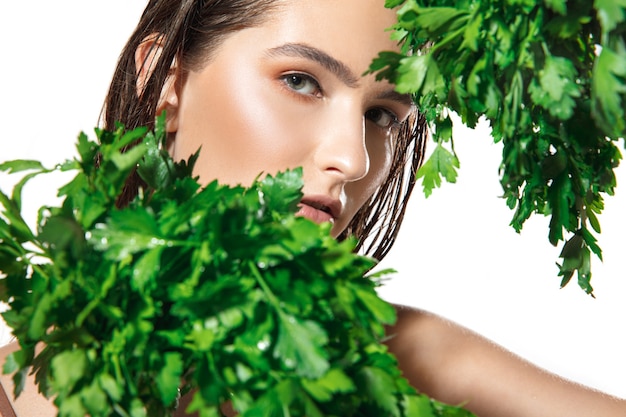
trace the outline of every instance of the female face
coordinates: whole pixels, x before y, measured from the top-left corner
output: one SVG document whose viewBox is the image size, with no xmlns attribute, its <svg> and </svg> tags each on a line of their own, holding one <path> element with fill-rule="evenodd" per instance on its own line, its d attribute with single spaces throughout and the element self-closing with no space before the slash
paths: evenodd
<svg viewBox="0 0 626 417">
<path fill-rule="evenodd" d="M 202 148 L 195 172 L 204 183 L 217 178 L 221 183 L 249 185 L 260 173 L 274 174 L 288 168 L 303 167 L 304 193 L 299 214 L 318 222 L 333 221 L 332 234 L 336 236 L 343 231 L 357 211 L 385 179 L 392 160 L 394 131 L 411 111 L 410 98 L 395 93 L 391 84 L 376 81 L 372 75 L 361 76 L 379 51 L 398 49 L 385 30 L 395 22 L 395 13 L 383 8 L 383 0 L 290 0 L 279 3 L 280 7 L 260 26 L 241 30 L 227 37 L 202 68 L 188 72 L 164 93 L 162 107 L 168 111 L 168 131 L 176 134 L 171 150 L 175 159 L 182 159 Z"/>
</svg>

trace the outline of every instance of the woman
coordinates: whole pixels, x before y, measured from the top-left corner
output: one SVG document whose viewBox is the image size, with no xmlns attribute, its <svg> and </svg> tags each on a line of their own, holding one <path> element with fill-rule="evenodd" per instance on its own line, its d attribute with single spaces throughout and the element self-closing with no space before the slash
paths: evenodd
<svg viewBox="0 0 626 417">
<path fill-rule="evenodd" d="M 393 12 L 383 9 L 381 0 L 196 1 L 152 1 L 122 55 L 106 104 L 104 124 L 108 128 L 118 119 L 130 127 L 150 124 L 156 114 L 166 109 L 170 149 L 175 158 L 184 158 L 203 145 L 196 172 L 204 182 L 214 178 L 230 184 L 251 182 L 261 171 L 272 172 L 299 165 L 304 167 L 305 189 L 300 214 L 316 221 L 333 221 L 332 235 L 354 234 L 367 243 L 375 256 L 382 257 L 392 242 L 412 186 L 412 172 L 421 161 L 423 145 L 423 125 L 407 97 L 396 94 L 391 85 L 361 75 L 379 50 L 397 49 L 384 30 L 396 20 Z M 389 346 L 396 354 L 407 377 L 419 389 L 445 402 L 462 403 L 480 416 L 619 415 L 626 413 L 626 402 L 614 399 L 546 374 L 470 332 L 427 313 L 399 307 L 399 321 L 390 332 Z M 55 415 L 54 409 L 36 397 L 21 397 L 16 406 L 17 415 Z M 132 183 L 120 198 L 121 205 L 131 197 L 137 185 Z"/>
</svg>

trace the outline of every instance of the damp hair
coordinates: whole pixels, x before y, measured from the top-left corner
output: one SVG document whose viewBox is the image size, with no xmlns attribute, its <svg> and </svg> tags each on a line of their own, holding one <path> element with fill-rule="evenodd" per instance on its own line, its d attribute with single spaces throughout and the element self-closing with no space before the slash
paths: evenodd
<svg viewBox="0 0 626 417">
<path fill-rule="evenodd" d="M 200 68 L 210 61 L 212 55 L 228 35 L 240 30 L 261 25 L 279 5 L 282 0 L 149 0 L 136 28 L 121 53 L 105 101 L 101 118 L 104 129 L 114 129 L 119 122 L 129 130 L 140 126 L 153 127 L 162 89 L 171 73 L 174 61 L 181 66 L 183 72 Z M 388 252 L 396 238 L 406 210 L 408 199 L 414 188 L 417 170 L 423 161 L 427 133 L 426 120 L 415 110 L 397 130 L 396 144 L 391 169 L 383 184 L 356 214 L 339 239 L 355 236 L 358 242 L 357 251 L 381 260 Z M 143 68 L 147 66 L 149 77 L 139 86 L 139 71 L 136 67 L 135 54 L 141 43 L 152 36 L 161 51 L 156 59 L 142 63 Z M 124 206 L 136 196 L 139 189 L 145 185 L 135 172 L 128 180 L 118 199 L 118 205 Z"/>
</svg>

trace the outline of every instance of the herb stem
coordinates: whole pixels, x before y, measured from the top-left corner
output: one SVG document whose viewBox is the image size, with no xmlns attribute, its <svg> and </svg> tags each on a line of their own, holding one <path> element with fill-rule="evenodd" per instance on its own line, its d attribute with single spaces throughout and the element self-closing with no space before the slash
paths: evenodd
<svg viewBox="0 0 626 417">
<path fill-rule="evenodd" d="M 278 299 L 269 286 L 263 278 L 262 275 L 256 265 L 251 261 L 248 264 L 253 275 L 259 284 L 261 288 L 267 297 L 269 301 L 283 319 L 287 316 L 285 312 L 281 309 L 280 303 Z"/>
</svg>

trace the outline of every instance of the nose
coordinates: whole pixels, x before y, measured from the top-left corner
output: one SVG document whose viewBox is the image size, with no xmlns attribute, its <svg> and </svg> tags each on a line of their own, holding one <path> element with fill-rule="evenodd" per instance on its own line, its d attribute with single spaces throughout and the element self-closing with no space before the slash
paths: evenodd
<svg viewBox="0 0 626 417">
<path fill-rule="evenodd" d="M 317 133 L 317 145 L 314 155 L 314 163 L 319 170 L 344 182 L 352 182 L 363 178 L 368 174 L 370 166 L 370 160 L 366 145 L 365 130 L 365 123 L 363 115 L 359 108 L 348 109 L 345 105 L 343 109 L 328 109 L 326 122 L 321 124 Z"/>
</svg>

